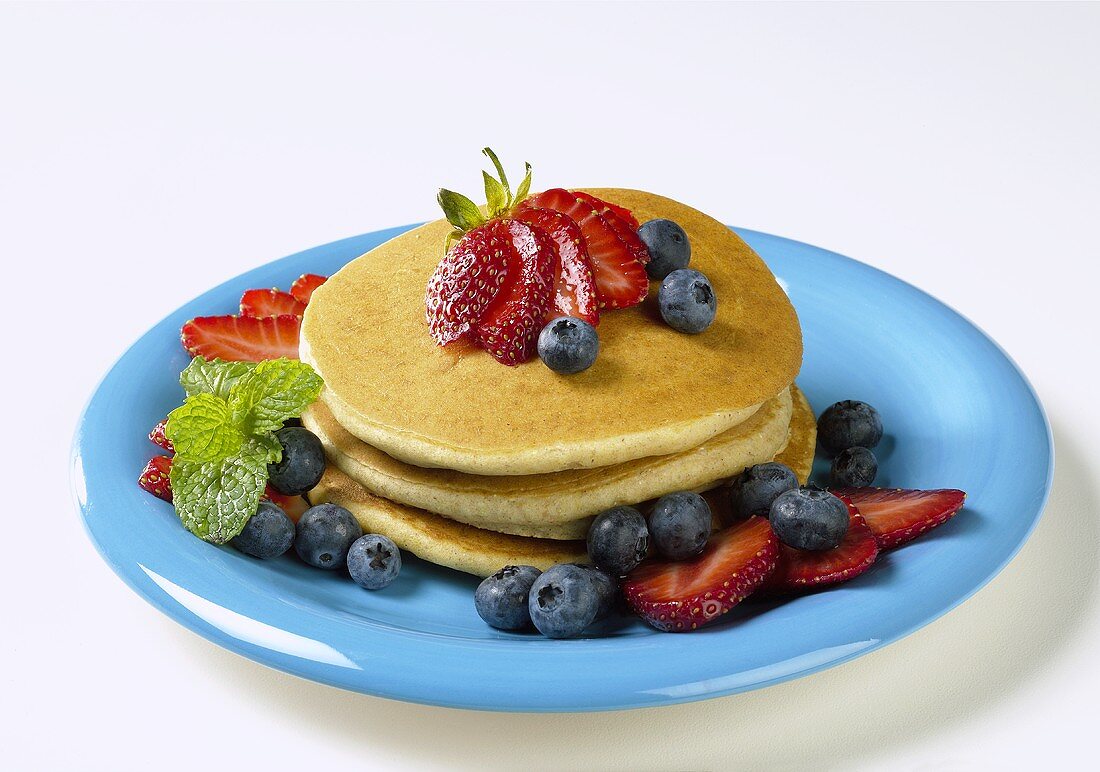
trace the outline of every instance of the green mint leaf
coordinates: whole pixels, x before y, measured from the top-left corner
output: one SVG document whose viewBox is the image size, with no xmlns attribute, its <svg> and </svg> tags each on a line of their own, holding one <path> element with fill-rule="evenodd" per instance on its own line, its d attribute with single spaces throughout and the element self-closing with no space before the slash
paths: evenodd
<svg viewBox="0 0 1100 772">
<path fill-rule="evenodd" d="M 169 414 L 165 432 L 174 447 L 177 458 L 200 462 L 221 460 L 238 452 L 244 439 L 226 399 L 211 393 L 200 393 L 188 397 L 183 405 Z"/>
<path fill-rule="evenodd" d="M 282 458 L 282 445 L 273 433 L 267 433 L 250 438 L 259 443 L 258 448 L 264 452 L 267 464 L 273 464 L 278 463 Z"/>
<path fill-rule="evenodd" d="M 505 209 L 510 208 L 512 204 L 512 197 L 509 184 L 503 166 L 495 153 L 491 148 L 485 147 L 482 151 L 492 162 L 498 174 L 500 182 L 505 192 Z"/>
<path fill-rule="evenodd" d="M 532 168 L 529 163 L 525 163 L 525 176 L 518 187 L 514 199 L 515 204 L 522 202 L 529 194 L 532 182 Z"/>
<path fill-rule="evenodd" d="M 506 193 L 504 188 L 498 180 L 487 173 L 483 171 L 484 184 L 489 217 L 496 217 L 500 216 L 507 211 L 508 205 Z"/>
<path fill-rule="evenodd" d="M 218 359 L 210 360 L 197 356 L 180 374 L 180 383 L 188 397 L 203 393 L 210 393 L 225 398 L 236 381 L 255 367 L 255 363 L 241 362 L 229 362 Z"/>
<path fill-rule="evenodd" d="M 248 520 L 256 511 L 267 482 L 269 449 L 260 439 L 246 439 L 237 455 L 224 459 L 209 461 L 188 461 L 177 455 L 173 461 L 170 474 L 174 505 L 183 524 L 190 532 L 211 543 L 224 544 L 239 534 Z"/>
<path fill-rule="evenodd" d="M 457 228 L 464 232 L 472 229 L 484 223 L 486 219 L 474 202 L 461 194 L 445 189 L 440 189 L 437 198 L 447 220 Z"/>
<path fill-rule="evenodd" d="M 245 434 L 253 435 L 272 432 L 280 428 L 286 420 L 300 415 L 308 405 L 318 398 L 323 381 L 307 363 L 283 358 L 260 362 L 253 370 L 240 378 L 230 391 L 228 403 L 236 423 Z"/>
</svg>

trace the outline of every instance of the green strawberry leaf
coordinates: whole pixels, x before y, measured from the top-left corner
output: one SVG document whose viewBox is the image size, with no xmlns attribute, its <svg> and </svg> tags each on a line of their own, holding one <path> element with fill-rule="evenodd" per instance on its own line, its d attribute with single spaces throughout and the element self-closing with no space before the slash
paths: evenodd
<svg viewBox="0 0 1100 772">
<path fill-rule="evenodd" d="M 521 202 L 529 195 L 532 182 L 532 168 L 530 164 L 525 162 L 525 176 L 518 187 L 516 193 L 514 200 L 515 205 Z"/>
<path fill-rule="evenodd" d="M 252 435 L 276 431 L 290 418 L 299 416 L 303 410 L 319 396 L 323 381 L 307 363 L 284 358 L 275 360 L 266 360 L 258 364 L 253 371 L 240 378 L 229 392 L 228 404 L 235 421 L 244 433 Z"/>
<path fill-rule="evenodd" d="M 440 189 L 436 197 L 448 221 L 458 229 L 464 232 L 468 231 L 484 223 L 486 219 L 474 202 L 461 194 L 445 189 Z"/>
<path fill-rule="evenodd" d="M 228 397 L 229 391 L 238 379 L 255 368 L 255 363 L 245 362 L 229 362 L 218 359 L 210 360 L 197 356 L 180 374 L 180 383 L 188 397 L 201 393 L 210 393 L 224 398 Z"/>
<path fill-rule="evenodd" d="M 510 208 L 512 204 L 512 197 L 510 188 L 504 168 L 496 154 L 489 147 L 485 147 L 482 151 L 492 162 L 498 174 L 501 185 L 506 193 L 504 210 Z"/>
<path fill-rule="evenodd" d="M 183 405 L 169 414 L 165 430 L 165 434 L 172 443 L 177 458 L 199 462 L 219 460 L 237 453 L 245 439 L 233 417 L 233 413 L 226 399 L 211 393 L 200 393 L 188 397 Z"/>
<path fill-rule="evenodd" d="M 270 449 L 265 443 L 252 437 L 245 441 L 237 454 L 220 460 L 202 461 L 188 461 L 177 455 L 173 461 L 170 474 L 174 506 L 184 526 L 195 535 L 213 544 L 224 544 L 239 534 L 249 519 L 256 511 L 267 482 L 267 467 Z"/>
<path fill-rule="evenodd" d="M 487 203 L 488 214 L 490 218 L 499 217 L 508 210 L 508 203 L 506 191 L 499 181 L 483 170 L 484 185 Z"/>
</svg>

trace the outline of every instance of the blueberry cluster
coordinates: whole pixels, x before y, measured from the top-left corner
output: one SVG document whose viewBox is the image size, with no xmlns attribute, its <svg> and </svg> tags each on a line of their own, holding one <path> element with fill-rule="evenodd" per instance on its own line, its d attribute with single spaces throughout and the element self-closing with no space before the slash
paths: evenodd
<svg viewBox="0 0 1100 772">
<path fill-rule="evenodd" d="M 824 451 L 833 456 L 831 471 L 831 483 L 833 487 L 866 487 L 872 485 L 878 473 L 878 461 L 872 450 L 882 439 L 884 430 L 881 418 L 877 410 L 866 402 L 846 400 L 833 404 L 823 412 L 818 421 L 818 441 Z"/>
<path fill-rule="evenodd" d="M 531 566 L 507 566 L 483 581 L 475 593 L 475 608 L 485 622 L 496 629 L 521 630 L 532 626 L 549 638 L 568 638 L 580 635 L 593 623 L 606 617 L 614 610 L 618 593 L 618 578 L 630 572 L 654 550 L 668 559 L 685 560 L 695 557 L 703 551 L 710 536 L 712 519 L 709 506 L 703 497 L 690 491 L 670 493 L 657 500 L 648 520 L 634 507 L 617 506 L 598 515 L 590 527 L 587 538 L 587 551 L 592 564 L 558 564 L 541 573 Z"/>
<path fill-rule="evenodd" d="M 330 503 L 319 504 L 306 510 L 295 524 L 281 507 L 265 499 L 230 544 L 243 553 L 261 559 L 269 559 L 285 554 L 292 547 L 301 560 L 312 566 L 327 570 L 346 569 L 355 582 L 366 589 L 381 589 L 393 582 L 401 570 L 401 553 L 389 538 L 376 534 L 364 534 L 358 522 L 347 509 Z M 316 486 L 325 471 L 325 458 L 321 442 L 313 433 L 299 426 L 286 426 L 275 433 L 282 447 L 282 460 L 269 466 L 269 485 L 281 494 L 296 496 L 307 492 Z"/>
<path fill-rule="evenodd" d="M 733 515 L 739 518 L 760 515 L 767 517 L 775 534 L 785 545 L 804 550 L 825 550 L 837 547 L 847 533 L 849 520 L 847 508 L 842 501 L 832 494 L 812 488 L 800 488 L 795 472 L 780 462 L 768 462 L 750 467 L 735 479 L 730 488 L 730 502 Z"/>
<path fill-rule="evenodd" d="M 658 309 L 665 322 L 680 333 L 697 334 L 709 328 L 716 316 L 717 300 L 713 287 L 705 274 L 687 268 L 691 254 L 691 245 L 684 229 L 672 220 L 655 219 L 641 225 L 637 233 L 651 257 L 646 269 L 649 279 L 662 281 L 658 292 Z M 562 374 L 575 374 L 588 369 L 595 361 L 599 352 L 599 338 L 594 326 L 588 322 L 571 316 L 563 316 L 551 320 L 542 330 L 538 338 L 537 351 L 544 364 L 553 371 Z"/>
</svg>

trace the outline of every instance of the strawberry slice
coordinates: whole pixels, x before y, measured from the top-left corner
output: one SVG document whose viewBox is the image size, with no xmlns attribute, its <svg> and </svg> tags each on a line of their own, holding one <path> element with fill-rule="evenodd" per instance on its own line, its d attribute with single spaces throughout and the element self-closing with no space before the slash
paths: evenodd
<svg viewBox="0 0 1100 772">
<path fill-rule="evenodd" d="M 847 497 L 837 494 L 848 508 L 850 519 L 848 531 L 840 544 L 835 549 L 816 551 L 802 550 L 780 543 L 778 564 L 775 571 L 765 584 L 765 590 L 777 592 L 791 592 L 810 589 L 846 581 L 866 571 L 874 562 L 879 552 L 879 547 L 873 534 L 859 511 Z"/>
<path fill-rule="evenodd" d="M 589 256 L 601 309 L 619 309 L 636 305 L 646 298 L 649 287 L 649 280 L 643 265 L 606 219 L 590 203 L 581 200 L 571 193 L 561 188 L 545 191 L 529 198 L 519 205 L 520 210 L 531 207 L 552 209 L 568 216 L 580 227 Z"/>
<path fill-rule="evenodd" d="M 575 191 L 573 195 L 583 202 L 589 203 L 608 223 L 633 254 L 643 265 L 649 263 L 650 255 L 647 248 L 637 234 L 638 223 L 629 210 L 616 206 L 583 192 Z"/>
<path fill-rule="evenodd" d="M 601 212 L 610 211 L 620 218 L 632 231 L 636 232 L 639 226 L 639 222 L 634 216 L 632 212 L 624 207 L 611 203 L 585 192 L 579 191 L 573 191 L 574 195 L 578 198 L 589 203 L 596 209 Z"/>
<path fill-rule="evenodd" d="M 688 563 L 648 559 L 625 578 L 621 586 L 628 605 L 651 625 L 662 631 L 677 632 L 694 630 L 719 618 L 761 585 L 776 566 L 779 544 L 766 518 L 755 516 L 713 535 L 701 555 Z"/>
<path fill-rule="evenodd" d="M 541 230 L 515 219 L 499 221 L 511 236 L 510 258 L 513 264 L 508 268 L 504 284 L 495 298 L 471 329 L 473 341 L 486 350 L 498 361 L 507 365 L 516 365 L 531 359 L 535 354 L 538 337 L 551 302 L 558 265 L 557 251 L 553 241 Z"/>
<path fill-rule="evenodd" d="M 269 485 L 265 490 L 264 497 L 281 508 L 295 524 L 303 514 L 310 506 L 309 502 L 302 496 L 291 496 L 280 493 Z"/>
<path fill-rule="evenodd" d="M 166 435 L 166 426 L 167 418 L 160 421 L 150 432 L 148 436 L 149 440 L 169 453 L 174 453 L 174 449 L 171 442 Z"/>
<path fill-rule="evenodd" d="M 506 224 L 500 220 L 493 220 L 467 232 L 447 253 L 438 265 L 429 281 L 426 296 L 426 316 L 431 336 L 439 346 L 445 346 L 463 337 L 482 316 L 489 305 L 496 298 L 507 279 L 513 253 L 512 238 Z"/>
<path fill-rule="evenodd" d="M 587 252 L 579 226 L 568 216 L 553 210 L 530 207 L 516 213 L 516 218 L 544 232 L 556 244 L 559 260 L 559 269 L 556 278 L 551 307 L 547 320 L 559 316 L 570 316 L 582 319 L 595 326 L 599 320 L 599 314 L 596 290 Z"/>
<path fill-rule="evenodd" d="M 240 302 L 240 316 L 260 318 L 283 315 L 301 316 L 304 312 L 306 304 L 300 301 L 291 294 L 274 289 L 267 290 L 261 289 L 254 289 L 245 291 Z"/>
<path fill-rule="evenodd" d="M 301 303 L 307 306 L 314 291 L 326 281 L 327 277 L 314 274 L 303 274 L 291 284 L 290 294 Z"/>
<path fill-rule="evenodd" d="M 186 350 L 193 356 L 203 356 L 209 359 L 218 358 L 230 361 L 248 361 L 255 362 L 283 357 L 298 359 L 298 344 L 301 319 L 296 316 L 288 315 L 260 318 L 232 316 L 198 317 L 184 324 L 181 333 L 181 340 Z"/>
<path fill-rule="evenodd" d="M 922 490 L 869 488 L 847 488 L 835 491 L 836 495 L 849 498 L 859 510 L 882 549 L 892 549 L 914 539 L 929 530 L 947 521 L 962 508 L 966 496 L 965 492 L 955 489 Z"/>
<path fill-rule="evenodd" d="M 172 494 L 169 477 L 172 460 L 167 456 L 160 455 L 152 457 L 143 470 L 138 480 L 139 486 L 148 492 L 168 502 L 172 502 Z"/>
</svg>

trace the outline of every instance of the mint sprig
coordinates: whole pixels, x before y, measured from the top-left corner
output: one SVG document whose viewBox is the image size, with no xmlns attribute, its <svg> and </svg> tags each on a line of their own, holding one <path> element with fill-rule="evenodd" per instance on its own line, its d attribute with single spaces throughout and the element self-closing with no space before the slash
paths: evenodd
<svg viewBox="0 0 1100 772">
<path fill-rule="evenodd" d="M 273 433 L 289 419 L 296 417 L 319 396 L 322 380 L 308 364 L 288 359 L 268 360 L 257 364 L 195 358 L 179 377 L 187 396 L 183 405 L 169 414 L 165 432 L 175 449 L 170 478 L 176 510 L 186 528 L 199 537 L 219 545 L 238 535 L 257 507 L 267 481 L 267 465 L 281 460 L 281 446 Z"/>
<path fill-rule="evenodd" d="M 504 216 L 528 196 L 532 180 L 532 166 L 525 162 L 525 176 L 513 196 L 505 171 L 498 157 L 490 148 L 486 147 L 482 151 L 493 164 L 498 177 L 482 171 L 486 200 L 486 214 L 468 197 L 447 189 L 439 189 L 437 200 L 448 222 L 455 228 L 448 236 L 446 247 L 470 230 L 479 226 L 491 219 Z"/>
</svg>

